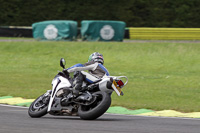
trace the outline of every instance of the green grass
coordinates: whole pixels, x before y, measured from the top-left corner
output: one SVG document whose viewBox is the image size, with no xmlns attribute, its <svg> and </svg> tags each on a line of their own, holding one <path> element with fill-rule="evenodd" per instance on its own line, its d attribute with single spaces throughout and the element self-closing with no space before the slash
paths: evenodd
<svg viewBox="0 0 200 133">
<path fill-rule="evenodd" d="M 113 93 L 112 98 L 112 105 L 118 105 L 132 109 L 138 109 L 143 108 L 156 110 L 173 109 L 180 111 L 187 112 L 200 111 L 200 76 L 200 43 L 195 43 L 191 44 L 187 43 L 135 43 L 113 42 L 43 42 L 32 41 L 28 42 L 0 42 L 0 96 L 5 96 L 9 95 L 14 96 L 20 96 L 26 98 L 36 98 L 47 90 L 51 88 L 51 82 L 53 78 L 57 73 L 58 70 L 62 70 L 59 65 L 59 61 L 62 56 L 67 60 L 67 67 L 77 63 L 85 63 L 91 53 L 97 51 L 104 54 L 105 64 L 111 75 L 125 75 L 129 78 L 129 82 L 123 90 L 125 95 L 122 98 Z"/>
</svg>

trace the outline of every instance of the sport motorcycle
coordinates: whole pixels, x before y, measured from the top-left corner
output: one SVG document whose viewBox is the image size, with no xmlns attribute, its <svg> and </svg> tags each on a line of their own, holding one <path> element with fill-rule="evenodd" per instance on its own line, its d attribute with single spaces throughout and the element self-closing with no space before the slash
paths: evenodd
<svg viewBox="0 0 200 133">
<path fill-rule="evenodd" d="M 66 62 L 64 58 L 60 58 L 60 66 L 64 69 L 56 75 L 52 81 L 52 89 L 47 91 L 46 93 L 40 96 L 35 100 L 33 101 L 28 110 L 29 116 L 33 118 L 38 118 L 48 114 L 56 116 L 78 116 L 84 120 L 92 120 L 96 119 L 102 115 L 107 111 L 111 104 L 111 95 L 113 91 L 119 96 L 123 95 L 122 88 L 127 85 L 129 79 L 125 76 L 104 76 L 103 78 L 99 79 L 85 71 L 81 71 L 85 78 L 82 87 L 83 88 L 80 92 L 78 96 L 75 97 L 73 94 L 73 83 L 74 77 L 67 73 L 65 68 Z"/>
</svg>

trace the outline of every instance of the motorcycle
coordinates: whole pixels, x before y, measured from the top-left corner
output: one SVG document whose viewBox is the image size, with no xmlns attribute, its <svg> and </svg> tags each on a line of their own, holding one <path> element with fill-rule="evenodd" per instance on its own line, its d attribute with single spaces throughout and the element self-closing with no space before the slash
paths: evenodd
<svg viewBox="0 0 200 133">
<path fill-rule="evenodd" d="M 92 120 L 96 119 L 102 115 L 107 111 L 111 104 L 111 95 L 114 90 L 118 96 L 123 95 L 122 89 L 128 82 L 128 78 L 125 76 L 105 76 L 100 79 L 96 78 L 85 71 L 80 72 L 86 77 L 81 88 L 85 88 L 79 92 L 81 93 L 76 97 L 74 97 L 73 92 L 73 77 L 66 73 L 65 68 L 66 62 L 64 58 L 60 58 L 60 66 L 64 69 L 56 75 L 52 81 L 52 90 L 47 90 L 47 92 L 39 97 L 34 101 L 33 101 L 28 110 L 29 116 L 33 118 L 38 118 L 43 116 L 48 113 L 55 116 L 78 116 L 84 120 Z"/>
</svg>

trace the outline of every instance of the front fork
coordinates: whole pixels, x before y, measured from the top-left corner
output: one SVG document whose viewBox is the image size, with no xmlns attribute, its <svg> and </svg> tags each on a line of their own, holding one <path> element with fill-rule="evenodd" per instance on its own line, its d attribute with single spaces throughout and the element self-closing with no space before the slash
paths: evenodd
<svg viewBox="0 0 200 133">
<path fill-rule="evenodd" d="M 43 95 L 42 99 L 43 103 L 47 105 L 49 102 L 52 90 L 47 90 L 47 92 Z"/>
</svg>

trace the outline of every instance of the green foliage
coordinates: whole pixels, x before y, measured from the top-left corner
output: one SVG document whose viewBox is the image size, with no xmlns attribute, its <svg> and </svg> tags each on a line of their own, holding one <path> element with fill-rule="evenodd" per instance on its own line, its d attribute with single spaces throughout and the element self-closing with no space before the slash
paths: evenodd
<svg viewBox="0 0 200 133">
<path fill-rule="evenodd" d="M 78 63 L 85 63 L 91 53 L 97 51 L 103 54 L 105 59 L 105 65 L 111 75 L 125 75 L 129 78 L 129 82 L 123 90 L 125 95 L 119 98 L 113 91 L 112 100 L 112 105 L 118 105 L 133 109 L 138 109 L 143 108 L 156 110 L 173 109 L 186 112 L 195 111 L 199 111 L 200 101 L 199 95 L 200 91 L 199 75 L 200 73 L 200 54 L 199 56 L 200 47 L 199 43 L 188 44 L 180 43 L 135 43 L 113 42 L 47 42 L 49 41 L 41 42 L 31 41 L 29 42 L 0 42 L 0 89 L 0 96 L 5 96 L 9 95 L 14 96 L 20 96 L 26 98 L 35 98 L 44 93 L 49 89 L 51 89 L 51 82 L 53 78 L 61 68 L 59 65 L 59 61 L 61 57 L 65 57 L 68 67 Z"/>
<path fill-rule="evenodd" d="M 41 0 L 35 0 L 31 1 L 23 0 L 0 0 L 0 26 L 7 26 L 11 25 L 18 26 L 31 26 L 31 24 L 36 22 L 48 20 L 74 20 L 79 22 L 83 20 L 118 20 L 123 21 L 127 23 L 127 27 L 187 27 L 200 28 L 200 14 L 199 16 L 200 9 L 198 5 L 200 5 L 200 1 L 198 0 L 160 0 L 114 0 L 116 1 L 110 0 L 89 0 L 85 1 L 81 0 Z"/>
</svg>

